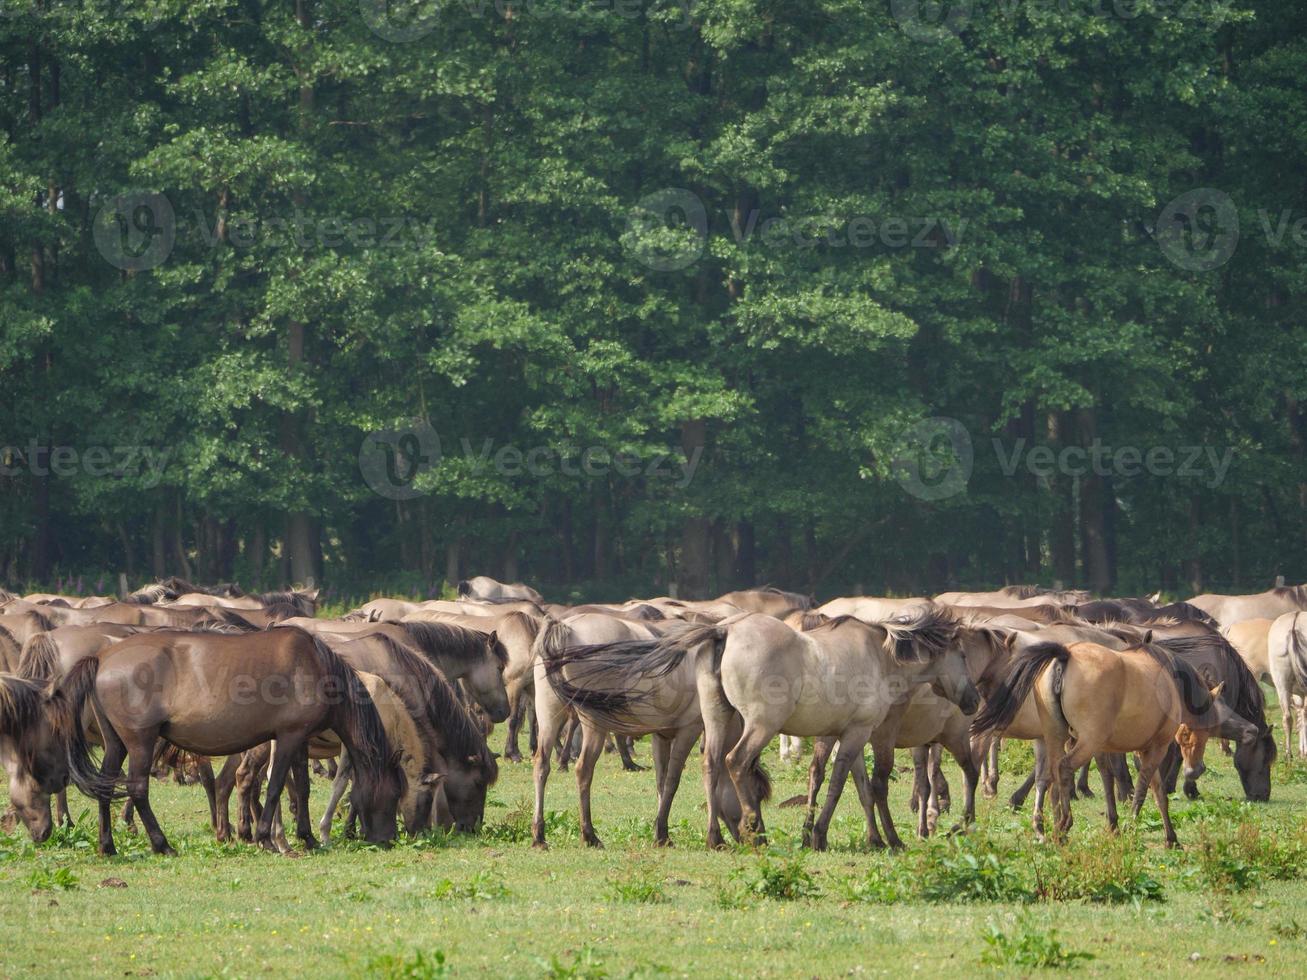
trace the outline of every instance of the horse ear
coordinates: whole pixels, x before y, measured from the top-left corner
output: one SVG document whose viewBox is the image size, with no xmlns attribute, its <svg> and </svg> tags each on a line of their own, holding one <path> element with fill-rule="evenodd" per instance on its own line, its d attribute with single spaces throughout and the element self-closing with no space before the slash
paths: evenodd
<svg viewBox="0 0 1307 980">
<path fill-rule="evenodd" d="M 498 642 L 497 631 L 492 631 L 488 636 L 487 640 L 488 646 L 493 648 Z"/>
<path fill-rule="evenodd" d="M 444 773 L 427 773 L 421 779 L 421 784 L 428 786 L 437 786 L 446 778 Z"/>
<path fill-rule="evenodd" d="M 1153 632 L 1151 629 L 1146 631 L 1142 642 L 1146 645 L 1152 643 L 1153 637 Z"/>
<path fill-rule="evenodd" d="M 1148 601 L 1154 604 L 1159 604 L 1163 593 L 1159 590 L 1146 597 Z"/>
<path fill-rule="evenodd" d="M 1012 630 L 1005 635 L 1004 644 L 1009 650 L 1014 649 L 1017 638 L 1018 631 Z"/>
<path fill-rule="evenodd" d="M 1226 683 L 1222 682 L 1210 689 L 1210 693 L 1213 699 L 1219 698 Z"/>
</svg>

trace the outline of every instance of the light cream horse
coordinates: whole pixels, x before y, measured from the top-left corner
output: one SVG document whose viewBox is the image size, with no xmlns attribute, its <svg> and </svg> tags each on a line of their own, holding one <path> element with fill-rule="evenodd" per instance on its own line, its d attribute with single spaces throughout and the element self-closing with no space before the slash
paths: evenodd
<svg viewBox="0 0 1307 980">
<path fill-rule="evenodd" d="M 1307 615 L 1299 612 L 1291 612 L 1276 618 L 1268 632 L 1267 643 L 1268 668 L 1280 705 L 1285 736 L 1286 759 L 1292 759 L 1293 733 L 1295 715 L 1298 722 L 1298 749 L 1300 757 L 1307 758 L 1307 708 L 1303 699 L 1307 692 Z"/>
<path fill-rule="evenodd" d="M 1307 584 L 1297 586 L 1277 587 L 1258 594 L 1242 595 L 1203 594 L 1187 600 L 1190 604 L 1208 613 L 1224 628 L 1249 619 L 1273 619 L 1287 613 L 1307 610 Z"/>
<path fill-rule="evenodd" d="M 705 727 L 706 788 L 713 789 L 723 774 L 729 774 L 741 802 L 741 837 L 764 844 L 765 834 L 753 773 L 763 750 L 778 733 L 812 737 L 833 736 L 840 741 L 825 805 L 812 830 L 812 847 L 825 848 L 828 825 L 852 765 L 862 765 L 863 746 L 905 694 L 925 683 L 970 714 L 980 701 L 961 651 L 945 641 L 952 635 L 933 621 L 872 625 L 844 616 L 802 634 L 769 616 L 751 614 L 720 624 L 689 631 L 681 640 L 695 653 L 696 675 Z M 731 735 L 737 712 L 745 723 L 738 739 Z M 711 830 L 714 793 L 708 792 Z"/>
</svg>

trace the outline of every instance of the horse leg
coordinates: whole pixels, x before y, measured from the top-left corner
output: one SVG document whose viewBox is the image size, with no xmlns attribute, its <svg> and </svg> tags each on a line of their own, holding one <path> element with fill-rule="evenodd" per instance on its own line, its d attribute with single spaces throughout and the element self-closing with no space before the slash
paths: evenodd
<svg viewBox="0 0 1307 980">
<path fill-rule="evenodd" d="M 929 836 L 927 812 L 931 790 L 929 784 L 929 745 L 919 745 L 912 749 L 914 769 L 913 789 L 910 804 L 917 817 L 917 837 L 924 839 Z"/>
<path fill-rule="evenodd" d="M 318 847 L 318 841 L 313 837 L 309 811 L 309 802 L 310 788 L 307 744 L 296 756 L 291 765 L 291 782 L 296 822 L 296 834 L 305 849 L 313 849 Z"/>
<path fill-rule="evenodd" d="M 579 725 L 579 719 L 573 711 L 568 718 L 563 730 L 558 749 L 558 767 L 561 772 L 566 772 L 573 757 L 573 743 L 578 733 Z"/>
<path fill-rule="evenodd" d="M 591 808 L 591 788 L 596 762 L 604 750 L 605 736 L 604 731 L 587 723 L 582 723 L 582 744 L 576 759 L 576 774 L 580 813 L 580 829 L 582 839 L 587 846 L 598 848 L 604 847 L 593 827 Z"/>
<path fill-rule="evenodd" d="M 110 725 L 100 722 L 104 746 L 104 753 L 101 768 L 101 775 L 108 780 L 116 780 L 121 772 L 127 753 L 126 745 Z M 113 825 L 113 809 L 112 802 L 108 797 L 98 800 L 99 834 L 98 849 L 100 856 L 112 856 L 116 854 L 112 831 Z"/>
<path fill-rule="evenodd" d="M 841 735 L 832 770 L 825 803 L 818 817 L 812 833 L 812 849 L 823 852 L 828 846 L 827 834 L 829 825 L 851 768 L 855 764 L 864 766 L 862 751 L 871 730 L 861 730 L 856 732 L 844 731 Z M 874 781 L 871 794 L 875 797 Z"/>
<path fill-rule="evenodd" d="M 815 820 L 817 796 L 824 780 L 826 764 L 836 743 L 835 739 L 827 737 L 814 738 L 812 759 L 810 763 L 807 799 L 802 841 L 804 847 L 810 847 L 813 825 Z"/>
<path fill-rule="evenodd" d="M 560 731 L 568 720 L 566 708 L 547 683 L 537 683 L 533 716 L 537 719 L 539 735 L 533 755 L 533 772 L 535 797 L 534 806 L 532 847 L 546 849 L 544 801 L 551 760 Z M 543 667 L 537 664 L 537 670 L 543 673 Z"/>
<path fill-rule="evenodd" d="M 175 851 L 169 844 L 150 806 L 148 795 L 157 731 L 134 732 L 133 743 L 128 745 L 128 770 L 127 787 L 129 795 L 134 803 L 151 842 L 152 850 L 157 854 L 176 855 Z"/>
<path fill-rule="evenodd" d="M 337 773 L 332 785 L 332 790 L 324 813 L 319 824 L 319 832 L 324 842 L 329 841 L 331 826 L 334 819 L 335 812 L 350 782 L 352 774 L 352 764 L 347 749 L 342 747 Z"/>
<path fill-rule="evenodd" d="M 1095 754 L 1091 745 L 1082 739 L 1074 739 L 1065 744 L 1056 746 L 1056 751 L 1065 753 L 1060 760 L 1058 769 L 1054 769 L 1055 781 L 1061 795 L 1058 803 L 1062 811 L 1059 815 L 1057 830 L 1059 840 L 1064 840 L 1072 825 L 1073 821 L 1070 804 L 1072 785 L 1078 774 L 1086 768 L 1088 762 Z M 1050 758 L 1050 768 L 1054 767 Z"/>
<path fill-rule="evenodd" d="M 1105 813 L 1109 830 L 1114 834 L 1118 832 L 1119 820 L 1116 801 L 1115 786 L 1114 762 L 1110 754 L 1103 753 L 1095 756 L 1098 767 L 1104 793 L 1106 808 Z"/>
<path fill-rule="evenodd" d="M 1148 759 L 1148 754 L 1155 752 L 1160 756 L 1165 751 L 1165 747 L 1160 751 L 1151 748 L 1143 757 L 1139 779 L 1139 789 L 1150 785 L 1161 815 L 1167 848 L 1177 848 L 1179 844 L 1169 814 L 1169 799 L 1165 789 L 1157 763 Z M 1136 818 L 1141 808 L 1142 794 L 1137 791 L 1135 813 Z M 1146 782 L 1143 769 L 1151 768 L 1151 773 Z M 1175 744 L 1172 742 L 1166 742 L 1167 747 Z"/>
<path fill-rule="evenodd" d="M 1127 756 L 1123 753 L 1110 753 L 1111 764 L 1116 788 L 1117 799 L 1124 801 L 1132 799 L 1134 791 L 1134 784 L 1131 775 Z"/>
<path fill-rule="evenodd" d="M 867 827 L 866 840 L 867 846 L 874 849 L 881 849 L 885 846 L 880 836 L 876 821 L 875 797 L 865 763 L 859 759 L 851 767 L 851 775 L 863 810 Z"/>
<path fill-rule="evenodd" d="M 677 731 L 676 735 L 670 739 L 660 736 L 653 737 L 664 742 L 664 758 L 659 793 L 659 805 L 655 820 L 655 844 L 659 846 L 671 846 L 668 829 L 670 810 L 679 785 L 685 764 L 700 734 L 698 726 L 691 725 Z"/>
<path fill-rule="evenodd" d="M 725 757 L 733 725 L 733 709 L 718 695 L 712 695 L 719 703 L 708 702 L 701 687 L 701 702 L 704 724 L 702 773 L 707 809 L 706 845 L 710 849 L 719 849 L 725 846 L 720 826 L 723 813 L 718 790 L 724 785 L 722 777 L 726 770 Z M 738 839 L 740 819 L 727 819 L 728 828 L 733 838 Z"/>
<path fill-rule="evenodd" d="M 238 753 L 227 757 L 215 781 L 215 800 L 216 810 L 215 837 L 220 842 L 225 842 L 231 839 L 231 828 L 229 812 L 230 797 L 235 787 L 236 775 L 242 756 Z"/>
<path fill-rule="evenodd" d="M 905 846 L 897 832 L 888 802 L 889 779 L 893 771 L 894 749 L 893 741 L 888 740 L 881 743 L 873 743 L 874 762 L 871 783 L 872 792 L 886 842 L 891 849 L 900 850 Z"/>
<path fill-rule="evenodd" d="M 954 830 L 969 826 L 975 822 L 976 789 L 980 779 L 980 772 L 971 749 L 970 739 L 965 734 L 954 743 L 945 745 L 955 757 L 964 775 L 964 808 L 962 822 L 954 826 Z"/>
<path fill-rule="evenodd" d="M 1037 779 L 1038 768 L 1036 767 L 1017 789 L 1013 792 L 1008 803 L 1013 810 L 1020 810 L 1029 794 L 1031 790 L 1035 786 Z"/>
<path fill-rule="evenodd" d="M 1089 765 L 1087 764 L 1080 768 L 1076 787 L 1076 791 L 1080 798 L 1089 799 L 1094 797 L 1089 785 Z"/>
<path fill-rule="evenodd" d="M 135 810 L 133 803 L 130 798 L 125 802 L 119 819 L 124 823 L 125 829 L 128 833 L 135 834 L 137 831 L 134 818 Z"/>
<path fill-rule="evenodd" d="M 987 798 L 995 798 L 997 794 L 1000 775 L 999 765 L 1001 745 L 1001 739 L 996 736 L 989 736 L 981 754 L 983 762 L 983 774 L 982 793 Z"/>
<path fill-rule="evenodd" d="M 215 778 L 211 762 L 208 757 L 200 756 L 197 760 L 197 771 L 199 780 L 206 794 L 210 812 L 211 826 L 216 832 L 218 825 Z"/>
<path fill-rule="evenodd" d="M 726 768 L 735 786 L 741 809 L 740 835 L 745 841 L 755 846 L 766 846 L 765 828 L 760 809 L 761 803 L 752 773 L 753 767 L 758 764 L 761 754 L 777 733 L 746 719 L 743 734 L 726 756 Z"/>
<path fill-rule="evenodd" d="M 58 791 L 55 796 L 56 804 L 56 820 L 59 824 L 69 827 L 73 826 L 73 822 L 68 808 L 67 799 L 67 788 Z"/>
<path fill-rule="evenodd" d="M 930 744 L 927 750 L 927 774 L 928 792 L 925 811 L 927 830 L 928 835 L 933 834 L 937 828 L 939 816 L 950 808 L 949 789 L 943 773 L 941 761 L 942 749 L 938 744 Z"/>
<path fill-rule="evenodd" d="M 1044 816 L 1044 804 L 1049 785 L 1049 777 L 1046 750 L 1042 739 L 1036 739 L 1034 743 L 1035 767 L 1028 779 L 1035 787 L 1035 797 L 1032 816 L 1032 824 L 1038 841 L 1043 841 L 1045 837 Z"/>
<path fill-rule="evenodd" d="M 290 767 L 304 747 L 304 738 L 295 733 L 279 734 L 270 760 L 264 808 L 255 832 L 255 843 L 267 850 L 275 850 L 272 836 L 274 819 L 279 810 L 280 798 Z"/>
<path fill-rule="evenodd" d="M 617 751 L 621 759 L 624 771 L 633 772 L 646 771 L 647 767 L 637 764 L 632 757 L 632 753 L 635 740 L 627 736 L 617 735 L 616 740 Z"/>
<path fill-rule="evenodd" d="M 507 723 L 504 757 L 507 761 L 521 762 L 522 758 L 518 743 L 520 729 L 528 706 L 527 700 L 523 695 L 523 688 L 520 686 L 511 693 L 511 701 L 513 708 Z"/>
</svg>

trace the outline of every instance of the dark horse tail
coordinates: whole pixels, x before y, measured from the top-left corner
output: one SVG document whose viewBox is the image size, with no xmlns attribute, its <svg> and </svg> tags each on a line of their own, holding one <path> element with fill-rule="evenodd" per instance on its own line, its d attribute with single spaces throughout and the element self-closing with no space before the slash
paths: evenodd
<svg viewBox="0 0 1307 980">
<path fill-rule="evenodd" d="M 971 725 L 971 734 L 975 736 L 1005 729 L 1009 726 L 1031 692 L 1037 678 L 1049 664 L 1056 663 L 1065 666 L 1071 654 L 1064 645 L 1051 642 L 1041 642 L 1018 655 L 997 687 Z"/>
<path fill-rule="evenodd" d="M 628 640 L 573 647 L 566 647 L 567 631 L 565 624 L 550 622 L 538 635 L 535 651 L 545 664 L 547 677 L 556 694 L 569 705 L 614 718 L 649 695 L 630 690 L 638 680 L 664 677 L 677 669 L 691 650 L 705 643 L 713 643 L 714 670 L 720 665 L 720 652 L 726 636 L 726 629 L 715 625 L 689 624 L 673 628 L 662 637 Z M 565 667 L 575 667 L 571 680 L 563 675 Z"/>
<path fill-rule="evenodd" d="M 100 663 L 99 657 L 91 656 L 78 661 L 51 695 L 50 703 L 52 727 L 57 738 L 65 744 L 70 779 L 81 792 L 99 801 L 110 801 L 125 795 L 118 785 L 119 780 L 105 776 L 92 759 L 82 720 L 87 700 L 93 696 Z M 102 712 L 97 712 L 99 725 L 107 727 L 109 723 L 103 717 Z"/>
<path fill-rule="evenodd" d="M 336 699 L 331 726 L 348 746 L 352 763 L 361 771 L 375 778 L 381 775 L 386 767 L 392 764 L 392 751 L 383 724 L 370 695 L 354 669 L 343 661 L 316 635 L 295 627 L 289 627 L 309 640 L 319 667 L 331 681 L 332 695 Z"/>
</svg>

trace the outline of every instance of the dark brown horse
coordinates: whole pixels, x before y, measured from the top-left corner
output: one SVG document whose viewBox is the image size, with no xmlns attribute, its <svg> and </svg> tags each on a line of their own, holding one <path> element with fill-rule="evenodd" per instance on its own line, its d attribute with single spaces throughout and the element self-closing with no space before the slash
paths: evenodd
<svg viewBox="0 0 1307 980">
<path fill-rule="evenodd" d="M 70 775 L 80 790 L 100 801 L 100 853 L 115 854 L 110 807 L 124 761 L 128 761 L 127 792 L 139 812 L 155 853 L 173 853 L 148 802 L 149 776 L 160 736 L 179 748 L 202 755 L 232 755 L 275 738 L 279 747 L 269 773 L 268 802 L 256 832 L 256 842 L 271 849 L 271 819 L 291 765 L 296 767 L 297 832 L 306 847 L 316 846 L 308 818 L 307 742 L 312 734 L 331 728 L 351 753 L 356 771 L 354 798 L 360 809 L 365 838 L 374 843 L 390 842 L 396 835 L 396 807 L 404 784 L 377 712 L 357 674 L 318 639 L 297 629 L 241 634 L 154 632 L 128 637 L 94 657 L 83 659 L 66 675 L 54 704 L 54 724 L 67 744 Z M 93 702 L 106 750 L 100 771 L 91 763 L 82 724 L 82 710 Z"/>
</svg>

